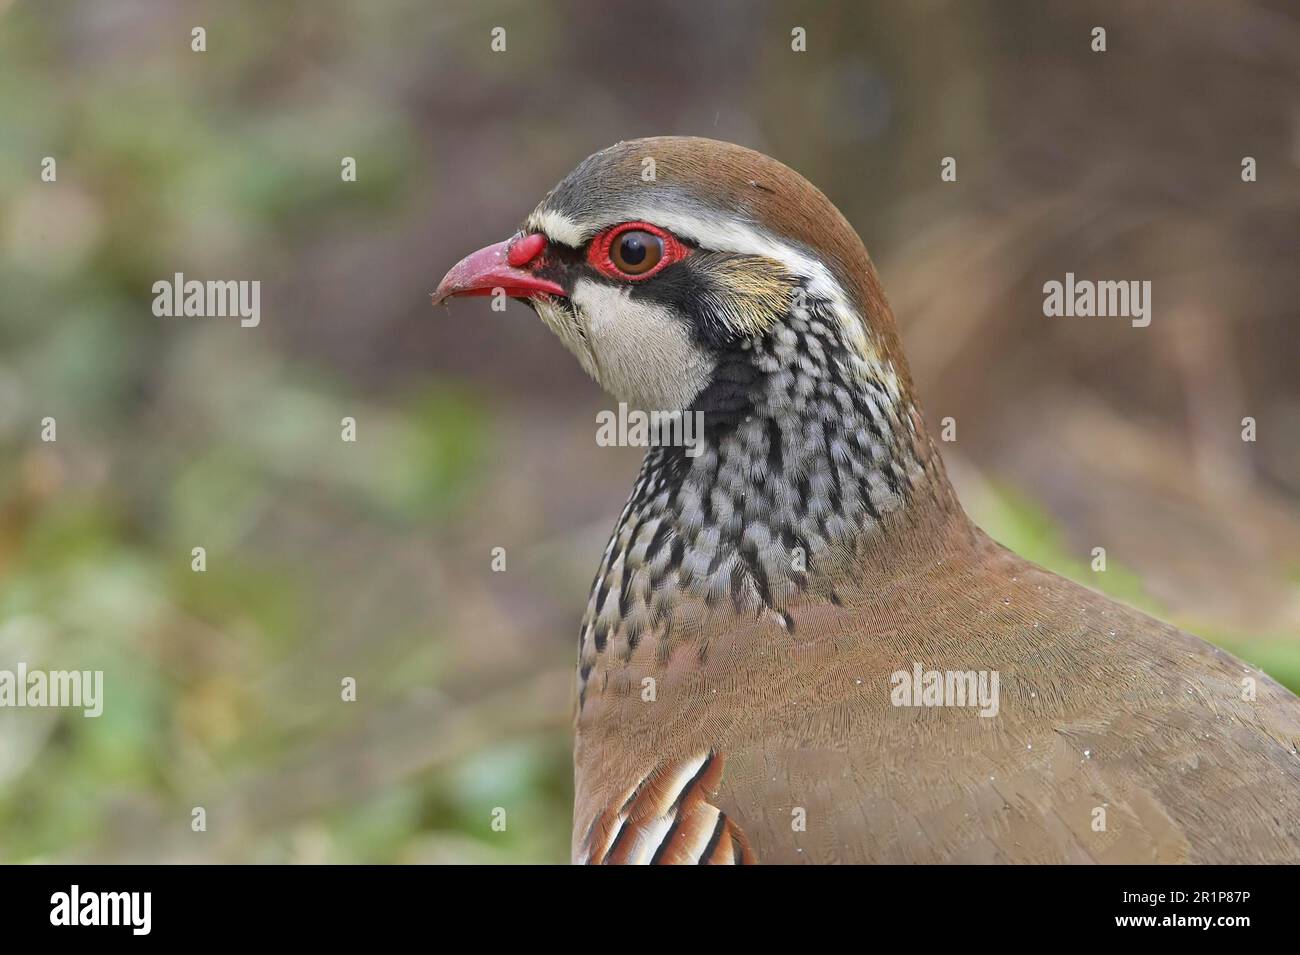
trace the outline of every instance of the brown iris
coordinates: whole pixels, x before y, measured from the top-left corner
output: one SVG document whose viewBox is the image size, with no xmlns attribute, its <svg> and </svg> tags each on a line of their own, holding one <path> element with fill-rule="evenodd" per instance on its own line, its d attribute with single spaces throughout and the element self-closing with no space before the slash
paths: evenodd
<svg viewBox="0 0 1300 955">
<path fill-rule="evenodd" d="M 653 269 L 662 259 L 664 251 L 663 240 L 658 236 L 643 230 L 629 230 L 616 236 L 610 248 L 610 259 L 618 270 L 629 275 L 641 275 Z"/>
</svg>

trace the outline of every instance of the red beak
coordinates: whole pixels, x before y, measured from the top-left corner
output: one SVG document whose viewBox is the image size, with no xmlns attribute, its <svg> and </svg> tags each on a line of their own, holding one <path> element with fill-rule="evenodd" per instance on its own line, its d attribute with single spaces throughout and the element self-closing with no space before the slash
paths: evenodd
<svg viewBox="0 0 1300 955">
<path fill-rule="evenodd" d="M 555 282 L 538 277 L 525 267 L 538 258 L 546 246 L 545 237 L 539 234 L 517 237 L 486 247 L 467 256 L 450 269 L 433 294 L 433 304 L 439 304 L 454 296 L 482 296 L 494 294 L 500 288 L 508 297 L 527 298 L 542 296 L 566 296 L 564 288 Z"/>
</svg>

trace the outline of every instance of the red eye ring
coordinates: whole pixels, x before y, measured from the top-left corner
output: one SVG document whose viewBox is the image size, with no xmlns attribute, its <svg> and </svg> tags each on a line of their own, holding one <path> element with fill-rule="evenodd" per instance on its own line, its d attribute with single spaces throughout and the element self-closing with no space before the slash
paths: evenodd
<svg viewBox="0 0 1300 955">
<path fill-rule="evenodd" d="M 588 251 L 588 262 L 601 274 L 625 282 L 637 282 L 649 279 L 671 264 L 680 261 L 690 254 L 690 249 L 672 234 L 657 226 L 639 221 L 630 221 L 608 228 L 591 240 Z M 663 246 L 662 256 L 655 265 L 643 273 L 633 274 L 624 271 L 616 265 L 611 255 L 615 242 L 625 234 L 634 231 L 645 232 L 658 238 Z"/>
</svg>

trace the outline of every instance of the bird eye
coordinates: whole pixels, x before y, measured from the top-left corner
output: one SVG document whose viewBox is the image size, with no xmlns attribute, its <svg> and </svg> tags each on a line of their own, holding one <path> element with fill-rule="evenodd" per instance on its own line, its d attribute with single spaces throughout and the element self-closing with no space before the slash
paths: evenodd
<svg viewBox="0 0 1300 955">
<path fill-rule="evenodd" d="M 647 280 L 690 255 L 694 251 L 670 232 L 650 223 L 637 220 L 610 226 L 595 236 L 589 243 L 587 257 L 590 266 L 608 278 L 628 282 L 638 282 Z"/>
<path fill-rule="evenodd" d="M 628 275 L 641 275 L 653 269 L 663 257 L 664 249 L 663 240 L 658 236 L 644 230 L 629 230 L 617 236 L 611 245 L 610 258 L 617 269 Z"/>
</svg>

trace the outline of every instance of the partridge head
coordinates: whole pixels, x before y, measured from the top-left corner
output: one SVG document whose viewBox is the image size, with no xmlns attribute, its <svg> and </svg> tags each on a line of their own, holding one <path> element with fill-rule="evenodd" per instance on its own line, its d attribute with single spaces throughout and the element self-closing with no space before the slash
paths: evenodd
<svg viewBox="0 0 1300 955">
<path fill-rule="evenodd" d="M 963 514 L 924 423 L 888 305 L 862 241 L 827 198 L 791 169 L 753 150 L 703 139 L 663 137 L 621 143 L 587 158 L 535 207 L 516 236 L 466 257 L 447 274 L 434 298 L 502 292 L 527 302 L 601 387 L 632 409 L 666 413 L 599 565 L 579 632 L 573 858 L 582 862 L 1294 861 L 1300 857 L 1300 698 L 1200 640 L 1026 562 L 990 540 Z M 684 414 L 702 425 L 691 446 L 670 425 Z"/>
</svg>

